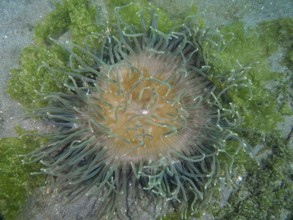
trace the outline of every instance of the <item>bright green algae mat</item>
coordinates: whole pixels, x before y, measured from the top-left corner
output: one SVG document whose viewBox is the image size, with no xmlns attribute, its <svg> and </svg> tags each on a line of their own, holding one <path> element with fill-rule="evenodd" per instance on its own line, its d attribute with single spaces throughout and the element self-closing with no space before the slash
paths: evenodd
<svg viewBox="0 0 293 220">
<path fill-rule="evenodd" d="M 266 132 L 274 130 L 285 114 L 292 114 L 288 108 L 290 107 L 285 104 L 289 97 L 288 94 L 291 84 L 287 82 L 293 81 L 292 73 L 287 73 L 272 71 L 269 61 L 269 57 L 273 56 L 279 49 L 283 48 L 285 57 L 280 63 L 292 70 L 292 61 L 290 57 L 293 50 L 293 19 L 279 19 L 261 23 L 257 27 L 244 29 L 244 23 L 235 23 L 220 29 L 226 44 L 224 49 L 220 51 L 207 47 L 206 52 L 212 68 L 212 81 L 216 83 L 219 88 L 224 89 L 228 87 L 230 82 L 224 84 L 220 81 L 222 77 L 229 77 L 233 76 L 232 79 L 238 80 L 249 81 L 246 85 L 239 82 L 237 86 L 228 90 L 229 95 L 244 119 L 244 127 Z M 284 103 L 278 103 L 277 101 L 280 95 L 284 96 Z M 234 73 L 233 70 L 242 70 L 243 72 Z M 236 77 L 232 75 L 238 74 Z M 275 85 L 277 81 L 279 85 Z"/>
<path fill-rule="evenodd" d="M 16 219 L 18 212 L 24 204 L 26 197 L 32 193 L 33 188 L 37 187 L 44 183 L 44 177 L 38 175 L 38 177 L 30 175 L 31 172 L 39 170 L 40 166 L 35 164 L 24 164 L 23 161 L 24 160 L 23 155 L 27 154 L 40 145 L 42 141 L 41 139 L 38 139 L 32 136 L 23 136 L 25 137 L 5 138 L 0 139 L 0 208 L 1 214 L 5 216 L 5 219 Z M 24 134 L 25 131 L 17 127 L 17 131 L 19 135 Z"/>
<path fill-rule="evenodd" d="M 234 156 L 234 165 L 235 175 L 249 173 L 248 177 L 244 180 L 239 189 L 234 192 L 229 200 L 229 205 L 223 209 L 218 206 L 207 206 L 196 214 L 200 216 L 205 211 L 224 218 L 248 219 L 270 217 L 274 214 L 278 216 L 282 215 L 281 210 L 290 210 L 290 204 L 293 208 L 292 199 L 292 182 L 290 178 L 292 171 L 288 166 L 293 163 L 292 156 L 285 140 L 275 131 L 278 123 L 283 121 L 284 115 L 291 115 L 292 111 L 288 105 L 290 86 L 287 82 L 293 79 L 285 73 L 271 70 L 269 58 L 281 48 L 285 50 L 282 65 L 287 66 L 292 74 L 293 60 L 293 19 L 279 19 L 265 22 L 255 27 L 247 28 L 240 22 L 229 25 L 220 29 L 222 46 L 216 46 L 208 42 L 202 46 L 206 54 L 208 63 L 211 67 L 209 77 L 221 91 L 229 86 L 228 81 L 223 79 L 233 79 L 241 86 L 228 89 L 228 99 L 223 105 L 232 102 L 243 118 L 243 124 L 238 132 L 239 136 L 243 137 L 252 145 L 263 144 L 265 149 L 273 153 L 259 165 L 243 150 Z M 60 71 L 60 66 L 66 71 L 66 64 L 70 62 L 68 52 L 52 40 L 62 38 L 64 34 L 74 43 L 82 46 L 85 37 L 91 34 L 100 34 L 115 26 L 115 6 L 122 6 L 120 17 L 128 23 L 140 25 L 138 10 L 146 16 L 146 20 L 150 20 L 148 14 L 150 6 L 147 1 L 140 1 L 136 4 L 125 6 L 128 1 L 107 1 L 106 5 L 109 15 L 105 15 L 105 10 L 93 1 L 79 0 L 65 0 L 56 5 L 56 10 L 48 15 L 35 29 L 35 44 L 23 49 L 20 59 L 20 68 L 12 70 L 12 77 L 7 90 L 9 94 L 26 108 L 30 110 L 44 105 L 44 97 L 50 93 L 64 90 L 63 83 L 67 76 Z M 18 155 L 29 152 L 40 145 L 38 141 L 28 138 L 5 138 L 0 140 L 1 171 L 0 176 L 0 210 L 7 219 L 13 219 L 23 204 L 27 195 L 32 189 L 30 173 L 33 167 L 23 165 Z M 184 19 L 179 16 L 174 18 L 161 8 L 154 8 L 159 17 L 159 26 L 161 31 L 168 32 L 174 25 L 183 23 Z M 186 12 L 185 16 L 196 14 L 197 9 L 195 5 Z M 227 152 L 234 154 L 233 143 L 226 147 Z M 252 194 L 244 200 L 239 199 L 236 195 L 247 195 L 247 191 Z M 53 72 L 45 67 L 44 62 L 57 70 Z M 211 42 L 217 42 L 219 36 L 211 37 Z M 214 190 L 216 195 L 221 186 L 217 185 Z M 200 28 L 204 26 L 202 20 L 198 18 Z M 253 189 L 260 193 L 259 197 L 252 193 Z M 176 219 L 179 215 L 174 215 L 165 219 Z M 256 212 L 251 207 L 259 207 L 260 212 Z M 267 208 L 278 211 L 268 213 Z M 280 94 L 283 100 L 277 101 Z M 115 27 L 112 31 L 115 35 Z M 268 87 L 269 82 L 272 86 Z"/>
</svg>

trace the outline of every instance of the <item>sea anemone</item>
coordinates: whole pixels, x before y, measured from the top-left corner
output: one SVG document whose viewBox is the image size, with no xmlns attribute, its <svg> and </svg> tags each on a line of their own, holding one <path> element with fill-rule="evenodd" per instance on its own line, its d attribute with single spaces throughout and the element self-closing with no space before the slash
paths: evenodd
<svg viewBox="0 0 293 220">
<path fill-rule="evenodd" d="M 117 30 L 99 35 L 94 34 L 86 37 L 83 46 L 74 45 L 66 46 L 70 57 L 67 68 L 54 69 L 48 65 L 42 66 L 53 72 L 61 72 L 69 76 L 64 85 L 68 91 L 55 93 L 45 97 L 49 105 L 35 111 L 34 116 L 40 117 L 55 127 L 55 132 L 47 134 L 48 144 L 33 152 L 30 156 L 44 165 L 42 172 L 56 177 L 57 192 L 71 199 L 79 198 L 83 194 L 93 195 L 98 194 L 105 203 L 105 209 L 100 215 L 118 215 L 125 219 L 130 215 L 127 204 L 121 208 L 121 201 L 138 203 L 143 196 L 148 197 L 152 201 L 159 200 L 173 204 L 185 213 L 189 208 L 194 209 L 197 202 L 202 201 L 214 178 L 219 175 L 219 167 L 218 154 L 223 148 L 225 141 L 233 136 L 229 129 L 236 124 L 229 119 L 237 120 L 237 115 L 233 109 L 224 108 L 219 102 L 225 91 L 217 94 L 215 86 L 208 79 L 206 71 L 206 61 L 200 43 L 205 40 L 206 34 L 198 29 L 190 17 L 181 25 L 175 27 L 166 34 L 159 30 L 157 15 L 153 13 L 149 22 L 141 16 L 141 26 L 130 25 L 123 21 L 119 15 L 120 8 L 116 8 Z"/>
</svg>

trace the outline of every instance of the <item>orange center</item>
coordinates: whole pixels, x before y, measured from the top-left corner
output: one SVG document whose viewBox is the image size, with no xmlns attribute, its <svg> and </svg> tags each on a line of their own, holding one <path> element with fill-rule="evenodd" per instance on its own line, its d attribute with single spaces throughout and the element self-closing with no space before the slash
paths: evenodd
<svg viewBox="0 0 293 220">
<path fill-rule="evenodd" d="M 188 114 L 181 102 L 180 95 L 178 88 L 182 77 L 171 77 L 172 71 L 177 63 L 175 58 L 168 60 L 163 56 L 156 56 L 141 52 L 138 56 L 129 58 L 129 63 L 123 63 L 111 68 L 107 70 L 108 80 L 100 85 L 102 91 L 96 94 L 96 103 L 101 109 L 100 114 L 96 115 L 95 118 L 103 127 L 107 128 L 107 140 L 106 144 L 110 151 L 109 155 L 115 155 L 115 160 L 128 161 L 152 160 L 169 153 L 175 147 L 178 151 L 178 146 L 182 141 L 179 135 L 180 131 L 186 127 Z"/>
</svg>

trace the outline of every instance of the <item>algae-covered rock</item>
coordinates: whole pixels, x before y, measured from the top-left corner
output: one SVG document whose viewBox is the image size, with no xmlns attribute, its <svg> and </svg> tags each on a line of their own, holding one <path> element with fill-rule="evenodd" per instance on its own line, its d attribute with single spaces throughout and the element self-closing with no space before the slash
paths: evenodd
<svg viewBox="0 0 293 220">
<path fill-rule="evenodd" d="M 41 185 L 44 181 L 43 177 L 39 175 L 38 177 L 30 175 L 30 173 L 38 170 L 40 166 L 35 164 L 24 164 L 24 160 L 23 155 L 30 153 L 31 151 L 40 146 L 43 141 L 32 136 L 23 136 L 25 137 L 5 138 L 0 139 L 0 210 L 5 219 L 15 219 L 19 211 L 24 204 L 27 196 L 32 193 L 34 188 Z M 20 136 L 24 131 L 19 128 L 17 130 Z"/>
<path fill-rule="evenodd" d="M 280 139 L 277 134 L 267 135 L 266 147 L 270 149 L 272 152 L 261 164 L 258 168 L 249 172 L 240 186 L 231 196 L 228 201 L 228 205 L 221 209 L 215 213 L 216 219 L 292 219 L 293 195 L 293 187 L 292 178 L 293 172 L 292 168 L 293 162 L 293 157 L 292 150 L 287 146 L 288 142 L 284 139 Z"/>
<path fill-rule="evenodd" d="M 290 74 L 281 72 L 273 71 L 269 58 L 281 48 L 285 49 L 284 58 L 288 57 L 292 48 L 291 40 L 293 21 L 292 19 L 278 19 L 271 21 L 263 22 L 256 27 L 250 28 L 245 28 L 243 22 L 236 23 L 223 27 L 220 31 L 223 37 L 222 44 L 218 48 L 214 47 L 207 47 L 206 51 L 209 62 L 212 67 L 212 71 L 211 80 L 215 81 L 219 88 L 226 88 L 230 85 L 221 83 L 221 78 L 231 78 L 231 83 L 235 85 L 228 91 L 230 97 L 244 119 L 243 124 L 246 128 L 269 132 L 276 129 L 278 123 L 284 120 L 279 109 L 278 97 L 288 91 L 289 84 L 286 80 Z M 250 83 L 243 84 L 245 81 Z"/>
</svg>

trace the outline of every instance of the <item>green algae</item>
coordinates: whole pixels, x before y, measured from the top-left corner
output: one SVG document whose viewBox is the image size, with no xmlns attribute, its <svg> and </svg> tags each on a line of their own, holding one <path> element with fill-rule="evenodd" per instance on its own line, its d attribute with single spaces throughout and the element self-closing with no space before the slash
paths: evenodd
<svg viewBox="0 0 293 220">
<path fill-rule="evenodd" d="M 71 40 L 76 43 L 78 42 L 80 43 L 83 41 L 84 37 L 91 33 L 97 33 L 103 31 L 104 17 L 103 19 L 101 8 L 96 4 L 92 1 L 69 0 L 65 0 L 60 3 L 56 3 L 55 11 L 54 11 L 47 16 L 46 17 L 43 22 L 39 23 L 35 28 L 35 40 L 37 44 L 41 44 L 45 43 L 49 45 L 53 43 L 50 39 L 51 38 L 57 39 L 67 32 L 71 35 Z"/>
<path fill-rule="evenodd" d="M 212 73 L 211 80 L 215 82 L 221 90 L 230 85 L 220 82 L 223 77 L 230 78 L 234 73 L 230 71 L 239 69 L 243 70 L 240 77 L 247 82 L 245 87 L 235 79 L 235 87 L 228 90 L 229 97 L 236 106 L 244 120 L 244 126 L 250 129 L 254 129 L 268 132 L 276 128 L 277 124 L 282 121 L 283 117 L 279 110 L 278 96 L 288 89 L 283 89 L 289 84 L 283 81 L 286 77 L 284 73 L 272 71 L 268 58 L 278 52 L 280 48 L 287 44 L 290 38 L 286 39 L 279 33 L 289 33 L 292 28 L 293 19 L 280 19 L 262 23 L 255 28 L 249 28 L 245 29 L 243 23 L 236 23 L 223 28 L 219 31 L 223 34 L 223 41 L 227 42 L 223 49 L 208 47 L 206 49 L 207 56 L 212 67 Z M 279 81 L 278 88 L 268 84 Z M 233 35 L 233 39 L 231 41 L 231 35 Z"/>
<path fill-rule="evenodd" d="M 56 10 L 50 14 L 39 24 L 35 27 L 35 44 L 27 47 L 22 51 L 20 59 L 21 67 L 11 71 L 12 76 L 8 86 L 7 92 L 16 100 L 26 107 L 33 108 L 39 107 L 45 104 L 43 98 L 47 95 L 53 92 L 64 90 L 63 82 L 66 77 L 60 69 L 66 66 L 69 61 L 69 56 L 64 47 L 58 46 L 52 39 L 57 39 L 66 33 L 69 33 L 69 37 L 72 42 L 81 44 L 85 36 L 95 32 L 102 31 L 102 25 L 97 22 L 99 13 L 96 12 L 100 10 L 96 4 L 91 4 L 87 1 L 71 0 L 66 0 L 61 3 L 56 3 Z M 52 68 L 57 70 L 52 73 Z M 45 68 L 49 65 L 51 68 Z"/>
<path fill-rule="evenodd" d="M 4 138 L 0 139 L 0 209 L 3 216 L 8 220 L 16 218 L 18 213 L 24 204 L 27 196 L 31 194 L 34 188 L 44 183 L 44 177 L 40 176 L 37 178 L 30 175 L 31 172 L 39 170 L 40 166 L 35 164 L 24 164 L 22 160 L 25 159 L 20 156 L 28 153 L 41 145 L 42 140 L 32 136 L 24 136 L 22 137 L 8 138 Z M 20 128 L 16 128 L 19 135 L 23 134 L 25 131 Z"/>
<path fill-rule="evenodd" d="M 228 205 L 214 213 L 217 219 L 286 219 L 292 218 L 293 196 L 293 189 L 292 178 L 293 172 L 292 168 L 293 160 L 293 155 L 288 146 L 287 140 L 280 138 L 278 133 L 273 134 L 267 134 L 265 145 L 273 152 L 267 158 L 263 160 L 260 166 L 256 169 L 250 171 L 240 186 L 230 197 L 228 201 Z"/>
<path fill-rule="evenodd" d="M 199 205 L 198 208 L 188 215 L 187 219 L 197 218 L 201 219 L 204 215 L 208 218 L 213 218 L 218 220 L 223 219 L 237 219 L 241 220 L 258 219 L 291 219 L 293 215 L 292 211 L 293 203 L 293 183 L 292 179 L 293 173 L 292 167 L 293 163 L 293 153 L 289 146 L 288 140 L 281 138 L 279 132 L 270 133 L 263 135 L 250 131 L 249 137 L 257 137 L 258 140 L 261 137 L 262 141 L 257 140 L 262 144 L 264 150 L 270 152 L 268 156 L 263 158 L 259 163 L 242 148 L 236 154 L 237 143 L 228 143 L 225 150 L 233 157 L 233 173 L 223 183 L 219 180 L 215 182 L 215 187 L 211 189 L 209 201 L 202 205 Z M 161 219 L 168 220 L 182 219 L 180 211 L 166 215 Z M 223 201 L 222 189 L 227 187 L 233 190 L 227 201 Z M 226 158 L 222 154 L 220 161 Z"/>
<path fill-rule="evenodd" d="M 20 59 L 21 68 L 11 70 L 12 77 L 9 83 L 7 90 L 11 97 L 20 102 L 23 106 L 32 108 L 41 106 L 45 104 L 43 98 L 47 95 L 55 91 L 59 91 L 63 89 L 63 85 L 62 81 L 65 77 L 64 74 L 53 73 L 43 66 L 45 59 L 47 64 L 51 64 L 53 66 L 58 67 L 58 65 L 62 65 L 66 62 L 68 58 L 60 47 L 53 46 L 49 48 L 45 46 L 41 45 L 33 45 L 23 49 Z"/>
<path fill-rule="evenodd" d="M 110 4 L 113 9 L 117 6 L 120 6 L 119 15 L 118 15 L 118 11 L 114 11 L 126 25 L 130 24 L 136 27 L 143 28 L 142 23 L 147 24 L 152 24 L 153 21 L 151 16 L 155 14 L 158 19 L 155 24 L 160 31 L 166 33 L 170 31 L 175 25 L 186 23 L 185 18 L 190 16 L 190 19 L 196 19 L 195 15 L 197 14 L 198 8 L 193 4 L 189 7 L 184 16 L 177 14 L 172 14 L 168 11 L 167 11 L 165 7 L 158 7 L 155 5 L 149 3 L 149 1 L 143 0 L 137 1 L 134 3 L 126 4 L 130 1 L 122 1 L 112 0 Z M 112 23 L 114 24 L 116 21 L 112 15 Z M 204 25 L 200 22 L 199 23 L 200 25 Z M 124 26 L 121 22 L 122 28 Z"/>
</svg>

